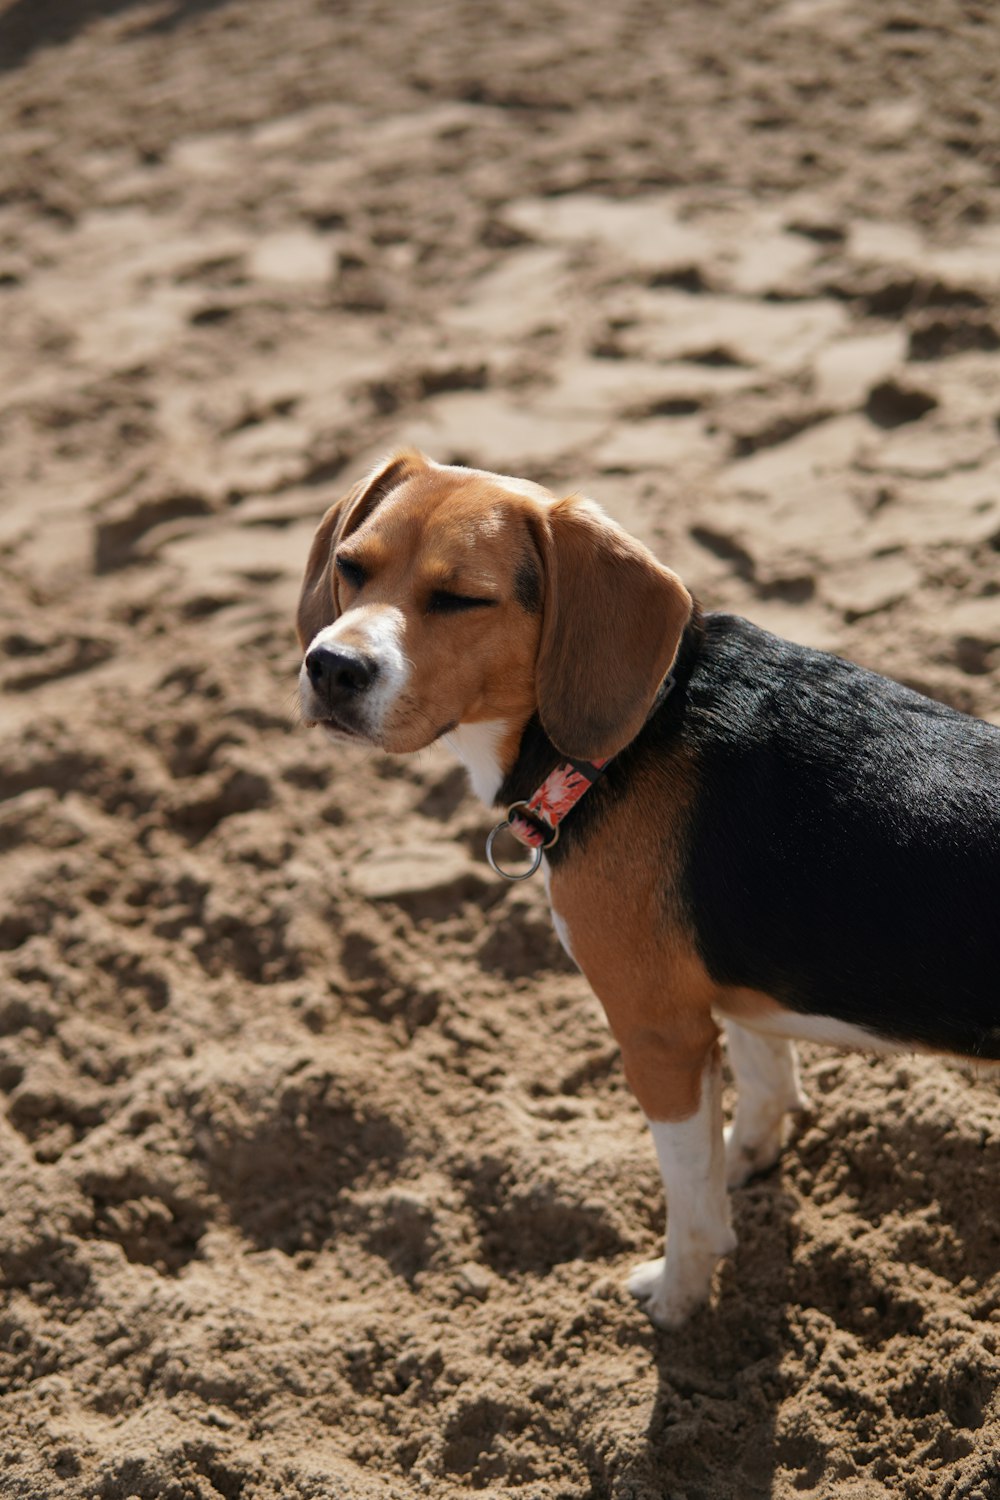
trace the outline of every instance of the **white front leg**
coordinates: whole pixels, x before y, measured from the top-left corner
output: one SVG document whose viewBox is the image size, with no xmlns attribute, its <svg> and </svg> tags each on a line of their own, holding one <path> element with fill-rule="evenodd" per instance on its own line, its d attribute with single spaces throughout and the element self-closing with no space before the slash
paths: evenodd
<svg viewBox="0 0 1000 1500">
<path fill-rule="evenodd" d="M 725 1178 L 721 1070 L 716 1048 L 713 1056 L 704 1069 L 698 1110 L 688 1119 L 677 1123 L 649 1120 L 667 1200 L 665 1256 L 638 1266 L 627 1281 L 630 1292 L 643 1302 L 652 1321 L 663 1327 L 675 1327 L 708 1298 L 717 1261 L 735 1248 Z"/>
<path fill-rule="evenodd" d="M 782 1150 L 784 1117 L 787 1112 L 805 1109 L 808 1102 L 801 1088 L 794 1045 L 786 1039 L 754 1032 L 726 1019 L 725 1026 L 729 1055 L 737 1087 L 737 1098 L 733 1120 L 725 1133 L 727 1182 L 730 1187 L 740 1186 L 752 1175 L 773 1165 Z"/>
</svg>

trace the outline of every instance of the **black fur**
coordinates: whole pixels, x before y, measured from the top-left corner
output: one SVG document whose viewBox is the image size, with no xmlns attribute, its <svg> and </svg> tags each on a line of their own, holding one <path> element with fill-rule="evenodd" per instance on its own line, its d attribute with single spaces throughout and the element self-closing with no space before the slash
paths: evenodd
<svg viewBox="0 0 1000 1500">
<path fill-rule="evenodd" d="M 506 809 L 515 801 L 527 800 L 556 766 L 561 758 L 542 728 L 537 714 L 530 719 L 523 732 L 517 759 L 498 791 L 494 804 Z"/>
<path fill-rule="evenodd" d="M 538 613 L 541 609 L 542 598 L 541 577 L 537 563 L 532 558 L 524 558 L 518 563 L 514 577 L 514 599 L 528 613 Z"/>
<path fill-rule="evenodd" d="M 1000 1059 L 1000 731 L 836 657 L 782 641 L 737 617 L 708 616 L 703 647 L 690 681 L 682 734 L 698 758 L 699 789 L 690 826 L 685 886 L 702 956 L 714 979 L 764 991 L 792 1009 L 833 1016 L 896 1039 Z"/>
</svg>

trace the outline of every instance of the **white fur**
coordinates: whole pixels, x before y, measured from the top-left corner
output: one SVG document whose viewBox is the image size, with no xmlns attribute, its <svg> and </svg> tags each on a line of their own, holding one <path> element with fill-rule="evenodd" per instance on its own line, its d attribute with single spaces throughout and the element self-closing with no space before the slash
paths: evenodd
<svg viewBox="0 0 1000 1500">
<path fill-rule="evenodd" d="M 357 704 L 355 716 L 359 731 L 376 742 L 380 739 L 386 720 L 406 685 L 409 676 L 410 664 L 403 651 L 405 621 L 401 610 L 393 606 L 357 606 L 332 624 L 320 630 L 310 643 L 305 655 L 316 646 L 341 644 L 359 649 L 371 657 L 378 666 L 378 674 L 361 702 Z M 323 718 L 323 711 L 310 682 L 304 659 L 299 676 L 300 699 L 303 716 L 307 722 Z"/>
<path fill-rule="evenodd" d="M 564 919 L 556 910 L 552 901 L 551 892 L 551 874 L 548 860 L 543 855 L 542 868 L 544 882 L 554 928 L 562 947 L 571 960 L 576 963 L 568 925 Z"/>
<path fill-rule="evenodd" d="M 444 742 L 466 767 L 474 794 L 489 806 L 493 806 L 503 780 L 503 770 L 500 763 L 500 748 L 509 728 L 504 720 L 461 724 L 442 738 Z"/>
<path fill-rule="evenodd" d="M 735 1248 L 726 1188 L 723 1137 L 721 1069 L 717 1059 L 711 1060 L 702 1074 L 700 1103 L 694 1115 L 682 1122 L 649 1121 L 667 1200 L 667 1225 L 664 1256 L 636 1267 L 628 1281 L 629 1290 L 643 1303 L 650 1318 L 661 1327 L 678 1327 L 692 1310 L 707 1300 L 717 1261 Z"/>
<path fill-rule="evenodd" d="M 867 1028 L 831 1017 L 782 1009 L 753 1016 L 740 1016 L 740 1024 L 750 1030 L 771 1036 L 816 1042 L 821 1044 L 869 1051 L 894 1052 L 915 1050 L 914 1044 L 898 1042 L 883 1037 Z"/>
<path fill-rule="evenodd" d="M 756 1172 L 765 1170 L 777 1160 L 783 1145 L 783 1121 L 786 1113 L 807 1108 L 807 1100 L 801 1089 L 794 1045 L 786 1039 L 757 1034 L 728 1020 L 725 1025 L 729 1056 L 738 1090 L 733 1122 L 725 1130 L 727 1184 L 731 1187 L 740 1186 Z"/>
</svg>

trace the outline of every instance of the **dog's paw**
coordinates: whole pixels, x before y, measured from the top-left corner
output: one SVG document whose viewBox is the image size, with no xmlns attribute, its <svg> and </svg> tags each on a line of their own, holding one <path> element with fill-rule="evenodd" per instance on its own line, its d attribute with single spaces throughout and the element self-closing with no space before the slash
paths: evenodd
<svg viewBox="0 0 1000 1500">
<path fill-rule="evenodd" d="M 780 1111 L 737 1111 L 736 1118 L 724 1131 L 727 1188 L 741 1187 L 751 1178 L 768 1170 L 778 1161 L 790 1136 L 794 1135 L 811 1113 L 810 1101 L 797 1084 L 795 1091 Z M 792 1121 L 791 1128 L 785 1126 L 788 1119 Z"/>
<path fill-rule="evenodd" d="M 780 1157 L 783 1147 L 783 1115 L 779 1117 L 767 1130 L 761 1130 L 751 1139 L 747 1139 L 730 1124 L 725 1131 L 726 1184 L 729 1189 L 743 1186 L 750 1178 L 771 1168 Z"/>
<path fill-rule="evenodd" d="M 627 1289 L 637 1300 L 644 1301 L 654 1296 L 658 1290 L 663 1280 L 665 1265 L 665 1257 L 661 1257 L 641 1263 L 628 1274 Z"/>
<path fill-rule="evenodd" d="M 714 1263 L 707 1267 L 689 1268 L 687 1276 L 682 1279 L 668 1274 L 665 1259 L 661 1257 L 638 1265 L 629 1275 L 627 1285 L 629 1292 L 643 1305 L 643 1309 L 655 1325 L 666 1330 L 678 1329 L 694 1311 L 708 1300 Z"/>
</svg>

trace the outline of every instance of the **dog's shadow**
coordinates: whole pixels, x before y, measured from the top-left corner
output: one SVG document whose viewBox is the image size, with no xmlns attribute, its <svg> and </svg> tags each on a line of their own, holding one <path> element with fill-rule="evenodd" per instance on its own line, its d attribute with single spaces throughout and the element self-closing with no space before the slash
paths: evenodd
<svg viewBox="0 0 1000 1500">
<path fill-rule="evenodd" d="M 747 1500 L 770 1496 L 777 1467 L 792 1465 L 807 1484 L 823 1456 L 802 1450 L 792 1454 L 776 1438 L 776 1416 L 784 1390 L 788 1332 L 785 1311 L 791 1291 L 791 1255 L 798 1202 L 775 1171 L 733 1194 L 733 1218 L 739 1241 L 735 1254 L 721 1265 L 711 1305 L 693 1314 L 680 1329 L 656 1332 L 652 1349 L 659 1381 L 643 1443 L 629 1453 L 613 1492 L 647 1497 L 683 1494 L 689 1499 L 731 1493 Z"/>
<path fill-rule="evenodd" d="M 947 1379 L 935 1380 L 931 1334 L 937 1293 L 928 1289 L 928 1272 L 953 1284 L 973 1318 L 984 1319 L 1000 1304 L 1000 1221 L 982 1207 L 992 1202 L 1000 1170 L 1000 1138 L 946 1132 L 932 1122 L 908 1120 L 851 1136 L 812 1134 L 804 1156 L 793 1140 L 778 1166 L 732 1194 L 738 1249 L 719 1269 L 713 1301 L 678 1330 L 656 1333 L 654 1347 L 658 1386 L 644 1442 L 630 1453 L 616 1483 L 637 1496 L 738 1494 L 744 1500 L 772 1497 L 777 1482 L 807 1493 L 831 1479 L 831 1423 L 849 1451 L 863 1447 L 860 1430 L 866 1420 L 899 1419 L 919 1418 L 931 1387 L 939 1385 L 941 1426 L 971 1443 L 996 1390 L 991 1371 L 976 1372 L 974 1410 L 969 1407 L 969 1382 L 964 1382 L 954 1411 L 949 1404 Z M 861 1376 L 844 1375 L 842 1407 L 820 1424 L 805 1417 L 796 1399 L 826 1353 L 846 1344 L 881 1368 L 884 1347 L 901 1338 L 912 1341 L 915 1364 L 926 1369 L 927 1377 L 894 1394 L 892 1413 L 875 1412 Z"/>
<path fill-rule="evenodd" d="M 0 73 L 16 70 L 39 48 L 71 42 L 80 31 L 98 19 L 116 16 L 135 7 L 138 0 L 74 0 L 74 4 L 66 4 L 61 0 L 15 0 L 0 18 Z M 152 18 L 140 17 L 131 29 L 133 33 L 168 34 L 188 20 L 220 6 L 225 0 L 174 0 L 163 14 Z"/>
</svg>

